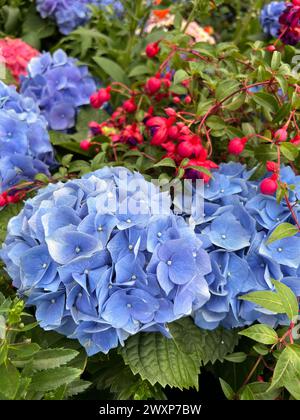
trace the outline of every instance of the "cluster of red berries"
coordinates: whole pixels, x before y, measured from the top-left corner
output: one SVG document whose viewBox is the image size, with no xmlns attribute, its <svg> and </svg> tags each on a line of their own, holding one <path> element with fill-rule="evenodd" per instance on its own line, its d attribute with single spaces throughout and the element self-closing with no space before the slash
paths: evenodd
<svg viewBox="0 0 300 420">
<path fill-rule="evenodd" d="M 23 191 L 19 191 L 13 194 L 8 194 L 8 192 L 4 192 L 0 194 L 0 207 L 3 207 L 9 204 L 12 204 L 17 203 L 24 199 L 26 197 L 26 193 Z"/>
</svg>

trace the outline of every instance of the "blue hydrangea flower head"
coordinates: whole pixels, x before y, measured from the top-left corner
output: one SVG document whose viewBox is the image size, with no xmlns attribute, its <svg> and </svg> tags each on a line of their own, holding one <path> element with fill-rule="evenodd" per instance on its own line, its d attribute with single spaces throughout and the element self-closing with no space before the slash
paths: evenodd
<svg viewBox="0 0 300 420">
<path fill-rule="evenodd" d="M 90 19 L 92 15 L 92 11 L 91 6 L 95 6 L 100 8 L 104 8 L 108 6 L 112 6 L 115 13 L 119 15 L 123 12 L 123 8 L 122 3 L 118 0 L 37 0 L 37 9 L 42 18 L 50 18 L 55 21 L 61 33 L 67 35 L 77 28 L 86 24 Z"/>
<path fill-rule="evenodd" d="M 299 296 L 300 291 L 295 278 L 300 285 L 300 234 L 268 244 L 269 237 L 278 224 L 286 221 L 293 223 L 292 217 L 285 200 L 278 204 L 275 198 L 261 194 L 259 190 L 257 181 L 250 181 L 251 172 L 247 171 L 241 164 L 231 163 L 221 164 L 219 170 L 213 172 L 213 176 L 210 182 L 205 186 L 203 195 L 204 203 L 204 219 L 195 227 L 199 238 L 210 255 L 212 270 L 205 277 L 209 287 L 210 299 L 197 310 L 193 314 L 195 322 L 199 327 L 207 329 L 214 329 L 220 325 L 227 328 L 240 327 L 258 321 L 274 325 L 288 321 L 282 316 L 275 315 L 251 303 L 240 300 L 239 297 L 252 291 L 267 290 L 273 290 L 272 278 L 284 282 Z M 295 214 L 299 212 L 298 196 L 300 185 L 300 177 L 295 175 L 291 168 L 282 166 L 280 174 L 282 181 L 293 186 L 289 198 L 294 208 Z"/>
<path fill-rule="evenodd" d="M 0 81 L 0 193 L 12 187 L 21 181 L 26 181 L 33 180 L 37 173 L 43 173 L 50 176 L 49 168 L 55 164 L 54 153 L 49 138 L 47 127 L 47 122 L 40 112 L 39 108 L 33 100 L 17 93 L 14 87 L 9 87 Z"/>
<path fill-rule="evenodd" d="M 79 107 L 89 104 L 90 95 L 96 90 L 96 85 L 93 79 L 89 74 L 86 66 L 79 66 L 76 60 L 67 56 L 65 52 L 61 50 L 57 50 L 52 56 L 50 53 L 45 53 L 31 60 L 28 66 L 28 75 L 21 78 L 21 91 L 24 96 L 31 98 L 38 104 L 44 117 L 48 120 L 49 128 L 53 130 L 63 131 L 74 128 Z"/>
<path fill-rule="evenodd" d="M 27 202 L 20 214 L 9 222 L 8 233 L 1 255 L 15 286 L 28 303 L 36 307 L 36 317 L 44 329 L 53 330 L 79 340 L 89 355 L 108 351 L 140 331 L 159 331 L 169 336 L 166 324 L 187 315 L 200 308 L 209 300 L 210 294 L 205 276 L 211 271 L 210 259 L 193 230 L 182 217 L 176 216 L 170 211 L 170 197 L 137 173 L 132 173 L 124 168 L 107 168 L 86 175 L 81 179 L 48 186 Z M 160 201 L 167 201 L 162 207 Z"/>
<path fill-rule="evenodd" d="M 280 29 L 280 25 L 279 21 L 280 17 L 287 7 L 289 3 L 282 1 L 272 1 L 272 2 L 264 6 L 261 11 L 260 20 L 264 33 L 270 36 L 275 37 L 279 36 Z"/>
</svg>

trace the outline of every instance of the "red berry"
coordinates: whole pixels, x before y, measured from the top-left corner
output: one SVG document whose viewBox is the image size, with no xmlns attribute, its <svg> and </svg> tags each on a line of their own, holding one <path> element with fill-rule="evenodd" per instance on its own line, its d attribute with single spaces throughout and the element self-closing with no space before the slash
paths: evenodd
<svg viewBox="0 0 300 420">
<path fill-rule="evenodd" d="M 279 168 L 277 163 L 275 162 L 269 161 L 266 163 L 266 167 L 269 172 L 278 172 L 278 170 Z"/>
<path fill-rule="evenodd" d="M 111 93 L 111 87 L 109 86 L 110 87 L 100 89 L 99 91 L 93 94 L 90 98 L 90 103 L 92 107 L 96 108 L 96 109 L 101 107 L 104 103 L 109 101 L 111 98 L 110 91 Z"/>
<path fill-rule="evenodd" d="M 296 145 L 300 145 L 300 135 L 297 134 L 292 140 L 291 138 L 291 143 Z"/>
<path fill-rule="evenodd" d="M 177 104 L 181 102 L 181 99 L 177 96 L 176 95 L 173 99 L 173 101 L 176 105 Z"/>
<path fill-rule="evenodd" d="M 231 154 L 236 155 L 240 155 L 243 151 L 245 147 L 246 141 L 247 143 L 247 138 L 233 138 L 229 143 L 228 148 L 228 152 Z"/>
<path fill-rule="evenodd" d="M 134 98 L 132 98 L 128 100 L 123 103 L 123 107 L 125 111 L 129 113 L 133 113 L 137 110 L 137 106 L 134 100 Z"/>
<path fill-rule="evenodd" d="M 146 91 L 151 95 L 155 94 L 156 93 L 160 90 L 161 86 L 161 82 L 158 78 L 154 77 L 151 77 L 147 82 L 145 88 L 146 86 Z"/>
<path fill-rule="evenodd" d="M 293 5 L 296 6 L 300 6 L 300 0 L 292 0 Z"/>
<path fill-rule="evenodd" d="M 276 51 L 276 47 L 274 45 L 270 45 L 266 47 L 266 50 L 270 52 L 272 52 Z"/>
<path fill-rule="evenodd" d="M 175 118 L 177 114 L 176 111 L 172 108 L 165 108 L 164 110 L 166 114 L 170 117 L 174 117 L 175 115 Z"/>
<path fill-rule="evenodd" d="M 282 128 L 280 129 L 275 132 L 275 136 L 274 136 L 277 141 L 279 142 L 283 142 L 287 140 L 288 134 L 287 130 L 286 128 Z"/>
<path fill-rule="evenodd" d="M 88 140 L 84 140 L 80 142 L 80 147 L 81 149 L 86 151 L 89 150 L 90 146 L 91 146 L 91 142 Z"/>
<path fill-rule="evenodd" d="M 189 95 L 185 97 L 184 101 L 186 104 L 190 104 L 192 101 L 191 95 L 190 97 Z"/>
<path fill-rule="evenodd" d="M 273 177 L 271 177 L 263 180 L 260 185 L 260 189 L 262 193 L 263 194 L 268 195 L 272 195 L 277 192 L 278 185 L 276 181 Z"/>
<path fill-rule="evenodd" d="M 146 53 L 149 58 L 153 58 L 154 57 L 160 52 L 159 43 L 157 42 L 155 43 L 151 43 L 147 45 L 146 49 Z"/>
</svg>

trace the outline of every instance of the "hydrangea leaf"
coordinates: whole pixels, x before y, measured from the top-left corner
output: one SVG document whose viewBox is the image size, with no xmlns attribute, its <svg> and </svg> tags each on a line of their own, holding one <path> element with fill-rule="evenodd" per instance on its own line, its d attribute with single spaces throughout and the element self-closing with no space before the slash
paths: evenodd
<svg viewBox="0 0 300 420">
<path fill-rule="evenodd" d="M 78 354 L 78 352 L 74 350 L 61 348 L 54 349 L 50 349 L 42 350 L 37 354 L 35 355 L 31 365 L 34 370 L 42 370 L 56 368 L 66 364 L 70 361 L 74 359 Z"/>
<path fill-rule="evenodd" d="M 46 392 L 54 390 L 58 388 L 63 385 L 67 385 L 78 379 L 82 372 L 78 369 L 67 367 L 60 367 L 58 368 L 45 370 L 45 371 L 38 372 L 32 376 L 32 380 L 30 386 L 30 392 Z"/>
<path fill-rule="evenodd" d="M 20 375 L 18 371 L 12 363 L 8 362 L 5 364 L 0 365 L 0 393 L 4 395 L 5 397 L 9 399 L 13 399 L 16 394 L 19 384 L 20 379 Z"/>
<path fill-rule="evenodd" d="M 121 351 L 123 357 L 126 364 L 129 365 L 134 374 L 139 374 L 143 380 L 148 380 L 151 385 L 158 383 L 164 387 L 168 385 L 174 387 L 181 389 L 193 387 L 198 388 L 198 375 L 200 372 L 200 365 L 197 359 L 197 355 L 185 353 L 179 348 L 175 340 L 165 338 L 164 336 L 154 333 L 147 334 L 142 333 L 128 339 L 125 346 Z"/>
</svg>

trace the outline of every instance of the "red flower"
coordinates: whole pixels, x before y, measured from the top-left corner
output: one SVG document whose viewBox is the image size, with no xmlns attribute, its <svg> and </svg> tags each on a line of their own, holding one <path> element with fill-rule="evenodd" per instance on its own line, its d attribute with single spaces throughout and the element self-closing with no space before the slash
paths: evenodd
<svg viewBox="0 0 300 420">
<path fill-rule="evenodd" d="M 188 164 L 186 166 L 199 166 L 209 170 L 218 168 L 218 165 L 213 162 L 214 161 L 206 160 L 207 154 L 207 151 L 203 148 L 204 149 L 206 153 L 203 153 L 206 155 L 205 159 L 200 158 L 194 159 L 189 160 Z M 190 169 L 186 169 L 186 173 L 185 174 L 186 178 L 193 179 L 203 179 L 206 184 L 210 181 L 211 177 L 207 174 L 203 172 L 194 169 L 188 168 Z"/>
<path fill-rule="evenodd" d="M 11 72 L 16 81 L 19 81 L 19 77 L 22 75 L 27 75 L 27 66 L 30 60 L 41 53 L 20 39 L 14 39 L 6 38 L 0 40 L 0 45 L 1 59 L 5 64 Z"/>
<path fill-rule="evenodd" d="M 120 141 L 128 144 L 134 146 L 143 142 L 143 137 L 137 124 L 135 123 L 131 125 L 127 125 L 124 129 L 120 134 Z"/>
<path fill-rule="evenodd" d="M 151 129 L 150 130 L 152 137 L 151 144 L 154 145 L 161 145 L 161 144 L 166 142 L 167 141 L 168 133 L 169 128 L 173 125 L 176 120 L 175 117 L 166 118 L 164 117 L 152 117 L 146 122 L 146 126 Z"/>
<path fill-rule="evenodd" d="M 180 138 L 184 140 L 178 145 L 178 146 L 177 150 L 180 156 L 184 158 L 189 157 L 195 157 L 199 156 L 203 148 L 200 137 L 196 135 L 187 135 Z"/>
</svg>

